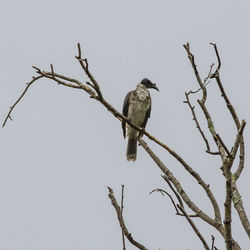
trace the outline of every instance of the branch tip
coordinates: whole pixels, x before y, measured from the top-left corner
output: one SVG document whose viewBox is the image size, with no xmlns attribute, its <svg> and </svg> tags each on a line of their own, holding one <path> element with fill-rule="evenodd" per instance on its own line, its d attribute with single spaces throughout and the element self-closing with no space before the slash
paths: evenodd
<svg viewBox="0 0 250 250">
<path fill-rule="evenodd" d="M 51 72 L 53 78 L 55 78 L 55 76 L 54 69 L 52 64 L 50 64 Z"/>
<path fill-rule="evenodd" d="M 78 51 L 78 57 L 75 58 L 81 58 L 81 47 L 80 43 L 77 43 Z"/>
</svg>

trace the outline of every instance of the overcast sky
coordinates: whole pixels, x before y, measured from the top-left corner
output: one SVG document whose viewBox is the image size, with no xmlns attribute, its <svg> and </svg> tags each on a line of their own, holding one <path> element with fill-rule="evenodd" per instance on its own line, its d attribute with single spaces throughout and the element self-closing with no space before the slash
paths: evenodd
<svg viewBox="0 0 250 250">
<path fill-rule="evenodd" d="M 246 145 L 246 165 L 238 184 L 248 215 L 250 210 L 249 189 L 250 172 L 249 168 L 250 116 L 249 106 L 250 60 L 250 35 L 249 31 L 250 17 L 250 2 L 246 0 L 238 1 L 226 0 L 212 1 L 120 0 L 42 1 L 2 1 L 0 12 L 1 38 L 0 59 L 1 82 L 0 87 L 0 121 L 4 120 L 9 109 L 35 73 L 32 64 L 48 71 L 49 64 L 53 63 L 55 72 L 71 76 L 83 81 L 87 80 L 74 57 L 77 53 L 77 42 L 81 43 L 84 55 L 88 57 L 90 69 L 100 84 L 104 97 L 120 111 L 126 93 L 134 88 L 142 78 L 147 77 L 157 84 L 161 92 L 152 91 L 152 111 L 147 130 L 179 153 L 210 184 L 222 210 L 225 192 L 224 178 L 219 170 L 221 166 L 218 157 L 205 154 L 205 146 L 196 129 L 189 110 L 183 102 L 185 91 L 198 88 L 193 72 L 182 44 L 189 41 L 202 77 L 206 76 L 211 63 L 217 63 L 210 41 L 217 44 L 222 59 L 221 78 L 225 88 L 241 119 L 246 119 L 245 139 Z M 107 186 L 112 187 L 120 200 L 121 184 L 125 184 L 125 201 L 124 216 L 129 230 L 137 240 L 150 249 L 175 250 L 199 250 L 203 248 L 200 242 L 183 217 L 175 216 L 175 211 L 169 200 L 159 194 L 147 195 L 151 190 L 158 187 L 169 190 L 161 177 L 161 173 L 149 156 L 139 146 L 137 162 L 132 163 L 125 160 L 126 142 L 123 138 L 120 123 L 97 102 L 89 98 L 84 92 L 59 86 L 48 80 L 41 80 L 33 85 L 12 114 L 12 118 L 0 132 L 1 165 L 0 170 L 0 250 L 71 250 L 122 249 L 121 232 L 114 209 L 109 200 Z M 213 80 L 208 86 L 208 103 L 217 129 L 230 149 L 235 138 L 236 129 Z M 213 212 L 205 194 L 196 183 L 168 153 L 152 143 L 147 142 L 182 183 L 190 196 L 202 209 L 212 216 Z M 249 241 L 233 208 L 233 235 L 243 249 L 248 249 Z M 224 249 L 224 242 L 220 235 L 197 218 L 197 224 L 207 241 L 211 243 L 211 234 L 215 235 L 218 249 Z M 198 112 L 203 128 L 208 135 L 207 127 L 202 114 Z M 127 242 L 127 250 L 135 248 Z M 191 99 L 195 105 L 198 94 Z M 216 146 L 211 142 L 213 151 Z"/>
</svg>

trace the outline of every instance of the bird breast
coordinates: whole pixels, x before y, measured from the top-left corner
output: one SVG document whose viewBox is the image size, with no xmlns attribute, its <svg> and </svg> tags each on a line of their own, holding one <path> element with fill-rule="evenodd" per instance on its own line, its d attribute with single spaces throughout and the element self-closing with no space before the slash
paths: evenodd
<svg viewBox="0 0 250 250">
<path fill-rule="evenodd" d="M 144 88 L 137 88 L 136 93 L 136 97 L 137 95 L 138 100 L 143 102 L 147 100 L 148 98 L 149 100 L 150 95 L 148 90 Z"/>
<path fill-rule="evenodd" d="M 148 91 L 143 89 L 137 89 L 135 93 L 130 100 L 129 108 L 128 113 L 128 118 L 131 119 L 131 122 L 138 126 L 142 126 L 144 122 L 147 110 L 148 110 L 151 104 L 150 95 Z"/>
</svg>

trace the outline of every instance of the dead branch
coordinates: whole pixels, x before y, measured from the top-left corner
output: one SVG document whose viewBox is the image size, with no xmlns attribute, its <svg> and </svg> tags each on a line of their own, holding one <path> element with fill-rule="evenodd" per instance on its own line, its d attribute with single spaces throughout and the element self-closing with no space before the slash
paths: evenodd
<svg viewBox="0 0 250 250">
<path fill-rule="evenodd" d="M 211 64 L 210 67 L 210 69 L 207 76 L 205 77 L 203 83 L 204 87 L 206 87 L 210 82 L 210 80 L 209 80 L 211 76 L 212 69 L 214 65 L 215 64 Z M 192 91 L 194 90 L 190 90 L 188 93 L 187 91 L 188 96 L 190 94 L 194 94 L 198 93 L 201 89 L 202 88 L 197 88 L 199 89 Z"/>
<path fill-rule="evenodd" d="M 183 102 L 187 104 L 191 111 L 193 118 L 194 122 L 195 120 L 196 127 L 200 133 L 206 145 L 206 152 L 213 155 L 218 155 L 221 153 L 217 152 L 211 152 L 210 148 L 209 143 L 205 135 L 203 130 L 201 128 L 197 118 L 196 114 L 194 110 L 195 106 L 192 106 L 189 98 L 189 94 L 192 93 L 196 93 L 194 92 L 189 91 L 188 94 L 186 91 L 185 94 L 186 100 Z"/>
<path fill-rule="evenodd" d="M 184 205 L 180 196 L 176 191 L 170 181 L 166 175 L 162 175 L 161 177 L 166 181 L 172 191 L 175 195 L 178 201 L 180 206 L 184 207 Z M 197 218 L 197 215 L 195 215 L 192 217 L 196 216 Z"/>
<path fill-rule="evenodd" d="M 231 115 L 238 131 L 240 128 L 240 122 L 237 114 L 225 91 L 221 81 L 219 72 L 221 65 L 221 61 L 217 47 L 215 43 L 210 43 L 214 48 L 216 55 L 218 63 L 218 66 L 214 73 L 212 74 L 211 78 L 215 78 L 218 86 L 221 92 L 221 94 Z M 244 140 L 243 136 L 241 139 L 240 146 L 240 158 L 238 167 L 235 173 L 235 176 L 236 180 L 238 179 L 244 167 L 245 153 Z"/>
<path fill-rule="evenodd" d="M 90 80 L 93 84 L 92 86 L 95 90 L 96 91 L 98 96 L 100 99 L 101 100 L 103 99 L 101 91 L 99 85 L 91 73 L 90 74 L 87 58 L 83 59 L 82 60 L 81 53 L 82 55 L 81 51 L 81 48 L 80 43 L 77 44 L 78 48 L 78 56 L 75 56 L 76 58 L 79 62 L 82 68 Z"/>
<path fill-rule="evenodd" d="M 244 163 L 244 143 L 242 134 L 245 124 L 244 119 L 240 126 L 239 120 L 236 113 L 225 92 L 220 79 L 219 71 L 221 66 L 221 62 L 217 48 L 215 44 L 211 44 L 214 46 L 218 62 L 218 67 L 212 75 L 210 72 L 210 78 L 215 78 L 216 80 L 222 95 L 231 114 L 236 125 L 238 132 L 234 145 L 232 148 L 231 152 L 230 152 L 218 133 L 216 131 L 210 114 L 206 107 L 206 98 L 203 97 L 207 97 L 206 86 L 202 85 L 200 80 L 199 73 L 195 64 L 194 60 L 194 56 L 191 54 L 188 42 L 184 47 L 187 51 L 188 57 L 193 68 L 199 87 L 203 86 L 203 95 L 202 100 L 197 100 L 206 118 L 209 130 L 218 148 L 221 157 L 223 173 L 226 178 L 226 197 L 224 205 L 225 207 L 224 213 L 225 215 L 224 223 L 225 233 L 225 238 L 227 249 L 239 249 L 238 244 L 233 240 L 231 230 L 231 210 L 232 188 L 232 177 L 231 168 L 234 162 L 235 156 L 237 152 L 239 145 L 240 147 L 240 160 L 238 168 L 236 172 L 237 173 L 235 177 L 237 179 L 242 171 Z M 193 108 L 190 103 L 191 111 Z"/>
<path fill-rule="evenodd" d="M 20 96 L 15 103 L 11 106 L 9 111 L 6 117 L 2 126 L 3 127 L 4 127 L 8 119 L 12 120 L 11 116 L 10 116 L 12 112 L 15 107 L 20 101 L 26 93 L 30 86 L 37 80 L 43 77 L 44 76 L 36 76 L 38 77 L 33 77 L 31 81 L 29 83 L 28 82 L 26 87 Z"/>
<path fill-rule="evenodd" d="M 110 199 L 112 204 L 116 211 L 119 223 L 123 233 L 132 245 L 133 245 L 139 249 L 143 250 L 147 250 L 148 249 L 141 244 L 135 240 L 134 239 L 131 234 L 128 230 L 125 224 L 121 211 L 121 209 L 117 202 L 112 189 L 109 187 L 108 186 L 109 194 L 110 195 L 108 195 Z"/>
<path fill-rule="evenodd" d="M 140 139 L 140 143 L 149 155 L 154 161 L 161 170 L 168 178 L 173 184 L 180 195 L 181 197 L 191 210 L 192 210 L 203 220 L 209 224 L 217 229 L 223 236 L 224 238 L 224 229 L 220 218 L 220 214 L 219 207 L 217 211 L 216 205 L 216 201 L 213 197 L 208 185 L 207 184 L 206 190 L 207 196 L 209 193 L 209 198 L 212 204 L 215 208 L 216 219 L 213 219 L 210 217 L 204 212 L 192 201 L 191 200 L 182 187 L 180 183 L 175 177 L 171 171 L 167 168 L 165 164 L 163 164 L 161 160 L 157 157 L 144 140 Z"/>
<path fill-rule="evenodd" d="M 206 88 L 201 80 L 201 78 L 196 66 L 194 56 L 191 52 L 190 49 L 189 43 L 187 43 L 182 46 L 184 47 L 186 51 L 190 62 L 194 71 L 196 78 L 198 84 L 202 90 L 203 95 L 201 100 L 197 100 L 206 118 L 211 135 L 212 135 L 217 146 L 221 157 L 224 159 L 226 158 L 226 157 L 223 146 L 220 144 L 218 139 L 216 135 L 217 134 L 214 126 L 213 123 L 211 116 L 208 111 L 205 104 L 207 99 L 207 92 Z"/>
<path fill-rule="evenodd" d="M 123 216 L 123 212 L 124 204 L 123 206 L 124 194 L 124 185 L 122 185 L 121 201 L 121 216 Z M 123 250 L 126 250 L 125 239 L 123 231 L 122 232 L 122 238 L 123 246 Z"/>
<path fill-rule="evenodd" d="M 211 250 L 215 250 L 213 249 L 217 250 L 218 249 L 214 246 L 215 238 L 212 234 L 211 236 L 212 240 L 212 243 Z"/>
<path fill-rule="evenodd" d="M 190 50 L 189 42 L 183 45 L 183 46 L 185 49 L 188 55 L 188 57 L 195 73 L 196 78 L 199 85 L 202 90 L 203 95 L 202 98 L 202 103 L 205 103 L 206 101 L 207 96 L 207 92 L 205 87 L 202 81 L 196 66 L 194 57 Z"/>
<path fill-rule="evenodd" d="M 209 43 L 214 47 L 216 54 L 218 62 L 218 66 L 217 68 L 210 78 L 215 78 L 217 82 L 219 88 L 228 108 L 232 116 L 234 121 L 237 128 L 238 130 L 240 126 L 240 124 L 239 119 L 236 112 L 227 95 L 221 82 L 219 72 L 221 66 L 221 62 L 220 58 L 216 44 L 212 43 Z"/>
<path fill-rule="evenodd" d="M 243 135 L 243 131 L 246 124 L 245 119 L 240 123 L 238 116 L 236 112 L 225 91 L 221 81 L 219 72 L 221 65 L 221 61 L 217 47 L 215 43 L 210 43 L 214 47 L 218 63 L 218 67 L 212 75 L 211 78 L 215 78 L 218 86 L 220 90 L 222 96 L 231 115 L 238 131 L 234 145 L 231 151 L 231 153 L 234 159 L 240 146 L 240 151 L 238 168 L 232 176 L 231 171 L 229 172 L 230 176 L 227 180 L 227 196 L 230 196 L 233 201 L 235 209 L 238 213 L 239 217 L 244 228 L 250 238 L 250 225 L 244 209 L 242 200 L 237 188 L 236 182 L 240 175 L 244 167 L 245 153 L 244 140 Z M 230 221 L 228 213 L 230 213 L 228 204 L 229 200 L 226 199 L 225 205 L 227 209 L 227 217 L 226 222 Z M 228 224 L 227 228 L 228 236 L 230 233 L 230 229 Z M 228 244 L 230 248 L 230 241 Z"/>
<path fill-rule="evenodd" d="M 182 213 L 180 213 L 180 211 L 178 209 L 177 204 L 175 204 L 175 202 L 171 195 L 166 191 L 162 189 L 159 188 L 157 189 L 152 190 L 149 194 L 151 194 L 155 192 L 158 192 L 162 194 L 163 197 L 165 193 L 169 198 L 170 198 L 171 202 L 173 205 L 176 211 L 176 215 L 182 216 L 186 216 Z M 187 215 L 190 217 L 198 217 L 198 215 Z M 183 202 L 182 205 L 183 207 Z"/>
<path fill-rule="evenodd" d="M 171 202 L 173 205 L 176 211 L 176 215 L 180 215 L 180 214 L 176 205 L 173 198 L 172 197 L 169 193 L 162 189 L 158 188 L 153 190 L 148 194 L 151 194 L 155 192 L 157 192 L 161 193 L 164 197 L 164 193 L 165 194 L 170 198 Z"/>
<path fill-rule="evenodd" d="M 224 161 L 226 159 L 226 155 L 223 147 L 219 141 L 217 135 L 214 125 L 213 121 L 210 114 L 207 109 L 205 105 L 201 100 L 197 100 L 204 114 L 207 121 L 207 124 L 210 132 L 218 148 L 222 161 Z"/>
<path fill-rule="evenodd" d="M 148 194 L 152 194 L 154 192 L 159 192 L 164 196 L 165 193 L 170 199 L 176 211 L 176 214 L 179 215 L 183 216 L 187 219 L 190 224 L 192 228 L 195 232 L 199 238 L 202 242 L 205 248 L 205 249 L 209 250 L 209 248 L 206 242 L 196 226 L 195 225 L 193 221 L 192 221 L 190 217 L 197 217 L 197 215 L 192 216 L 187 214 L 184 208 L 183 203 L 181 204 L 183 205 L 177 204 L 175 204 L 174 200 L 170 194 L 164 190 L 162 189 L 154 189 Z M 168 184 L 171 185 L 170 181 L 169 181 L 166 176 L 166 180 L 168 180 Z M 179 196 L 176 192 L 174 193 Z M 181 212 L 181 213 L 179 212 L 180 210 Z"/>
<path fill-rule="evenodd" d="M 182 210 L 181 211 L 185 216 L 187 220 L 198 237 L 201 241 L 203 245 L 206 250 L 210 250 L 209 247 L 204 238 L 198 229 L 195 225 L 193 221 L 190 218 L 186 212 L 184 208 L 177 204 L 178 209 Z"/>
</svg>

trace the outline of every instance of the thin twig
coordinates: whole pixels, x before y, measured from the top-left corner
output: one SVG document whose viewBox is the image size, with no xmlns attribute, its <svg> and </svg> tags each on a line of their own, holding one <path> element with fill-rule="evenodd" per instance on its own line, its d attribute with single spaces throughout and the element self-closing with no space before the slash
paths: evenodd
<svg viewBox="0 0 250 250">
<path fill-rule="evenodd" d="M 51 79 L 55 81 L 59 84 L 61 84 L 71 88 L 81 88 L 91 95 L 95 96 L 95 95 L 94 91 L 90 90 L 91 89 L 83 84 L 83 83 L 76 79 L 66 76 L 58 74 L 53 71 L 54 72 L 42 71 L 40 68 L 33 66 L 32 67 L 37 70 L 35 71 L 39 74 L 49 79 Z M 71 84 L 60 80 L 62 79 L 71 82 L 75 83 L 76 84 Z"/>
<path fill-rule="evenodd" d="M 131 244 L 135 246 L 139 249 L 143 250 L 147 250 L 148 249 L 141 244 L 135 240 L 134 239 L 131 234 L 128 230 L 125 224 L 123 217 L 121 213 L 121 209 L 117 202 L 112 189 L 109 187 L 107 187 L 109 191 L 109 193 L 108 195 L 114 208 L 115 208 L 120 226 L 124 234 Z"/>
<path fill-rule="evenodd" d="M 204 81 L 203 85 L 205 86 L 210 82 L 209 79 L 210 77 L 211 79 L 211 74 L 214 64 L 213 62 L 210 66 L 209 72 L 208 73 L 204 80 Z"/>
<path fill-rule="evenodd" d="M 184 205 L 180 196 L 176 191 L 172 185 L 170 181 L 166 175 L 162 175 L 161 177 L 166 181 L 170 188 L 173 192 L 178 200 L 180 206 L 184 207 Z"/>
<path fill-rule="evenodd" d="M 214 47 L 218 61 L 218 66 L 216 70 L 217 71 L 219 71 L 221 66 L 221 62 L 217 47 L 215 43 L 210 43 L 213 47 L 214 45 Z"/>
<path fill-rule="evenodd" d="M 198 229 L 195 225 L 194 223 L 190 218 L 183 207 L 181 207 L 178 203 L 177 205 L 178 209 L 182 210 L 181 211 L 185 216 L 187 220 L 198 237 L 201 241 L 203 245 L 206 250 L 210 250 L 209 247 L 201 233 L 200 233 Z"/>
<path fill-rule="evenodd" d="M 163 197 L 165 193 L 170 199 L 176 211 L 176 215 L 182 216 L 186 216 L 183 214 L 179 212 L 181 211 L 179 211 L 177 206 L 174 201 L 174 200 L 170 194 L 166 191 L 162 189 L 159 188 L 157 189 L 152 190 L 149 194 L 152 194 L 154 192 L 158 192 L 162 194 Z M 187 215 L 190 217 L 199 217 L 199 216 L 195 214 L 196 215 Z M 175 192 L 177 195 L 179 194 L 175 191 Z M 171 184 L 170 181 L 169 183 Z M 182 205 L 183 207 L 183 202 Z"/>
<path fill-rule="evenodd" d="M 191 105 L 189 97 L 189 95 L 186 91 L 185 93 L 186 100 L 185 102 L 184 100 L 185 104 L 186 102 L 191 111 L 193 118 L 194 122 L 195 120 L 196 127 L 200 133 L 206 145 L 207 150 L 205 151 L 210 152 L 210 147 L 207 139 L 205 135 L 203 130 L 201 128 L 197 118 L 196 114 L 194 110 L 195 107 Z"/>
<path fill-rule="evenodd" d="M 205 88 L 209 83 L 210 83 L 209 78 L 211 78 L 211 75 L 212 69 L 214 65 L 215 64 L 211 64 L 210 67 L 209 71 L 207 75 L 204 79 L 203 84 Z M 199 92 L 202 88 L 200 87 L 199 89 L 195 90 L 196 91 L 191 90 L 188 92 L 188 96 L 190 94 L 195 94 Z"/>
<path fill-rule="evenodd" d="M 15 107 L 23 97 L 29 88 L 32 84 L 33 83 L 37 80 L 43 77 L 41 74 L 40 76 L 34 77 L 33 78 L 29 83 L 28 82 L 26 87 L 20 96 L 15 103 L 11 106 L 9 111 L 6 117 L 2 126 L 3 127 L 4 127 L 8 119 L 12 120 L 11 116 L 10 115 Z"/>
<path fill-rule="evenodd" d="M 124 185 L 122 185 L 121 201 L 121 216 L 123 216 L 123 212 L 124 204 L 123 206 L 124 194 Z M 122 230 L 122 238 L 123 246 L 123 250 L 126 250 L 125 240 L 124 233 Z"/>
<path fill-rule="evenodd" d="M 58 75 L 50 72 L 40 71 L 42 72 L 38 73 L 45 77 L 49 79 L 53 80 L 59 84 L 57 85 L 63 85 L 67 87 L 79 89 L 83 89 L 84 87 L 79 85 L 79 84 L 77 85 L 66 82 L 59 79 L 54 76 Z M 65 78 L 67 78 L 66 76 Z M 69 82 L 69 79 L 68 80 Z"/>
<path fill-rule="evenodd" d="M 176 211 L 176 215 L 177 213 L 179 216 L 179 212 L 177 207 L 172 197 L 169 193 L 162 189 L 159 188 L 157 189 L 152 190 L 149 194 L 152 194 L 154 192 L 159 192 L 164 196 L 165 193 L 170 199 Z"/>
<path fill-rule="evenodd" d="M 52 77 L 55 78 L 54 69 L 52 64 L 50 64 Z"/>
<path fill-rule="evenodd" d="M 89 71 L 89 68 L 87 58 L 83 59 L 82 60 L 81 53 L 82 55 L 81 51 L 81 47 L 79 42 L 77 45 L 78 49 L 78 56 L 75 56 L 75 57 L 79 62 L 82 68 L 90 80 L 93 84 L 95 91 L 96 91 L 99 98 L 101 101 L 103 98 L 102 93 L 101 93 L 99 85 L 93 76 Z M 85 65 L 84 63 L 85 61 Z"/>
<path fill-rule="evenodd" d="M 207 93 L 206 89 L 202 81 L 196 66 L 194 56 L 191 52 L 190 50 L 190 46 L 188 42 L 182 46 L 185 48 L 185 49 L 188 55 L 188 57 L 195 73 L 196 78 L 199 85 L 202 90 L 203 96 L 202 95 L 202 100 L 201 100 L 204 105 L 205 101 L 206 103 Z"/>
<path fill-rule="evenodd" d="M 211 234 L 212 242 L 211 250 L 214 250 L 215 246 L 214 248 L 215 237 L 212 235 Z"/>
<path fill-rule="evenodd" d="M 218 148 L 220 156 L 223 162 L 226 158 L 226 155 L 223 147 L 219 141 L 217 137 L 217 134 L 214 126 L 213 121 L 210 114 L 207 109 L 204 103 L 201 102 L 203 101 L 198 100 L 197 101 L 201 108 L 204 114 L 207 121 L 207 124 L 210 132 L 213 137 L 214 140 Z"/>
</svg>

